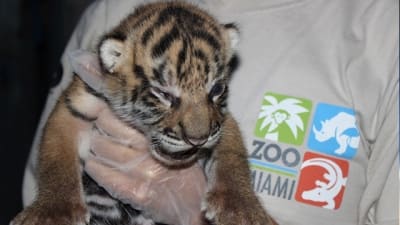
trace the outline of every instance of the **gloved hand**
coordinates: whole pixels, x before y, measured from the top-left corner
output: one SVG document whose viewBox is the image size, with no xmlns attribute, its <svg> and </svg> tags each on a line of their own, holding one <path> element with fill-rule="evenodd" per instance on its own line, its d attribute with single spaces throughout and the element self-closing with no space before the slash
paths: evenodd
<svg viewBox="0 0 400 225">
<path fill-rule="evenodd" d="M 96 182 L 107 190 L 111 195 L 125 203 L 131 204 L 134 208 L 142 210 L 158 222 L 181 225 L 201 225 L 201 201 L 205 192 L 206 183 L 204 173 L 197 164 L 185 169 L 168 169 L 153 159 L 148 150 L 149 145 L 145 137 L 134 129 L 128 127 L 114 117 L 107 107 L 103 107 L 99 114 L 95 124 L 98 129 L 93 135 L 91 145 L 92 152 L 87 159 L 85 165 L 85 170 Z M 103 87 L 97 59 L 93 55 L 80 51 L 71 56 L 74 71 L 89 85 L 100 93 Z"/>
<path fill-rule="evenodd" d="M 114 118 L 108 110 L 104 110 L 99 116 L 96 126 L 109 135 L 94 134 L 91 148 L 94 153 L 90 155 L 85 165 L 85 169 L 89 175 L 103 187 L 114 197 L 126 203 L 131 204 L 134 208 L 142 210 L 147 213 L 154 219 L 159 222 L 170 224 L 185 225 L 197 225 L 201 224 L 201 201 L 204 194 L 206 184 L 204 174 L 200 167 L 196 164 L 191 167 L 183 169 L 168 169 L 153 159 L 147 149 L 148 147 L 147 140 L 138 132 L 125 126 L 119 121 Z"/>
</svg>

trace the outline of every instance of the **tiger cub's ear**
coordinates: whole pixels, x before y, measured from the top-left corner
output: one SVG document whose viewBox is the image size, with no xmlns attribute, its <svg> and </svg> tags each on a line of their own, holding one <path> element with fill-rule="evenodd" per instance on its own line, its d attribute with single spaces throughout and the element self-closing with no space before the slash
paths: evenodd
<svg viewBox="0 0 400 225">
<path fill-rule="evenodd" d="M 231 23 L 227 23 L 229 24 L 224 24 L 223 26 L 226 32 L 229 45 L 229 57 L 232 57 L 234 52 L 237 50 L 237 46 L 239 42 L 240 38 L 240 33 L 238 28 L 235 24 Z"/>
<path fill-rule="evenodd" d="M 106 39 L 104 39 L 100 44 L 98 50 L 99 48 L 99 52 L 100 62 L 103 67 L 106 71 L 110 73 L 114 73 L 117 67 L 118 68 L 120 64 L 121 66 L 124 56 L 124 42 L 121 41 L 116 39 L 110 38 Z"/>
</svg>

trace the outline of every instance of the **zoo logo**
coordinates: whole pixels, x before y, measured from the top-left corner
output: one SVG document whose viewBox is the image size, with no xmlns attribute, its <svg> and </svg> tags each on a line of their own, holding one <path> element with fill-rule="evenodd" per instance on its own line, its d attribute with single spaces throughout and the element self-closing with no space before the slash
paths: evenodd
<svg viewBox="0 0 400 225">
<path fill-rule="evenodd" d="M 296 145 L 302 145 L 304 138 L 307 124 L 309 119 L 312 106 L 311 101 L 304 99 L 272 93 L 266 93 L 264 96 L 260 112 L 256 123 L 255 134 L 258 137 L 265 139 Z"/>
<path fill-rule="evenodd" d="M 315 116 L 314 116 L 312 129 L 308 141 L 308 147 L 313 150 L 326 154 L 342 158 L 351 159 L 355 156 L 360 140 L 360 136 L 357 124 L 355 113 L 352 109 L 328 104 L 320 103 L 317 106 Z"/>
<path fill-rule="evenodd" d="M 315 206 L 333 210 L 340 208 L 344 193 L 348 175 L 349 166 L 347 161 L 309 152 L 304 155 L 304 159 L 302 164 L 298 187 L 296 192 L 295 199 L 299 202 Z"/>
</svg>

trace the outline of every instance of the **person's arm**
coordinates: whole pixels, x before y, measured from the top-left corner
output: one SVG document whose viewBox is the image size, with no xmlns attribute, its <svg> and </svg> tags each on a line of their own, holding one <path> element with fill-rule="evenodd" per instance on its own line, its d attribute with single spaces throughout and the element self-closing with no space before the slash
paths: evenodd
<svg viewBox="0 0 400 225">
<path fill-rule="evenodd" d="M 59 84 L 50 90 L 34 139 L 26 167 L 23 182 L 23 205 L 26 206 L 32 203 L 32 202 L 36 196 L 37 184 L 37 161 L 38 147 L 42 136 L 42 132 L 50 114 L 53 110 L 57 100 L 61 94 L 71 82 L 73 73 L 71 65 L 68 56 L 70 52 L 79 49 L 94 51 L 98 43 L 100 36 L 106 31 L 118 23 L 122 18 L 133 10 L 134 6 L 140 4 L 144 0 L 121 0 L 117 1 L 103 0 L 96 0 L 84 11 L 67 44 L 60 61 L 60 69 L 59 69 L 61 80 Z"/>
<path fill-rule="evenodd" d="M 377 136 L 372 145 L 367 175 L 368 183 L 363 195 L 360 206 L 360 224 L 391 225 L 395 225 L 399 224 L 399 99 L 398 62 L 393 72 L 394 74 L 393 79 L 387 89 L 387 95 L 382 97 L 382 103 L 377 111 L 376 118 L 378 126 L 376 130 Z"/>
<path fill-rule="evenodd" d="M 359 79 L 358 86 L 363 88 L 363 80 L 369 80 L 371 83 L 366 83 L 368 90 L 360 90 L 358 94 L 364 109 L 370 113 L 361 119 L 364 136 L 369 142 L 369 156 L 366 176 L 367 184 L 364 190 L 360 204 L 359 225 L 369 224 L 380 225 L 399 225 L 399 219 L 399 50 L 399 25 L 398 21 L 399 11 L 399 1 L 374 1 L 368 8 L 362 18 L 364 37 L 364 57 L 359 59 Z"/>
<path fill-rule="evenodd" d="M 25 207 L 31 204 L 36 197 L 37 183 L 37 157 L 39 145 L 42 135 L 43 129 L 47 121 L 47 120 L 63 90 L 68 86 L 72 79 L 73 72 L 67 55 L 68 52 L 78 49 L 93 49 L 97 42 L 97 38 L 102 32 L 103 26 L 100 20 L 104 20 L 105 1 L 101 1 L 97 1 L 87 8 L 78 23 L 67 45 L 60 62 L 59 76 L 61 76 L 61 81 L 57 86 L 51 89 L 47 98 L 47 101 L 38 126 L 25 171 L 23 183 L 23 204 Z"/>
</svg>

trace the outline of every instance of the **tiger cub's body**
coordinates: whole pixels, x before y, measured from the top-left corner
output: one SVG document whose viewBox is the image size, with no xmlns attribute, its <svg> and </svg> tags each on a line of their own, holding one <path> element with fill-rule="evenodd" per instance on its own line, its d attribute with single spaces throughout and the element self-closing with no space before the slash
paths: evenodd
<svg viewBox="0 0 400 225">
<path fill-rule="evenodd" d="M 232 25 L 221 25 L 207 13 L 190 4 L 175 1 L 148 4 L 139 7 L 115 28 L 103 36 L 98 46 L 98 56 L 105 85 L 98 89 L 89 86 L 76 76 L 70 86 L 61 97 L 46 126 L 39 154 L 39 191 L 37 199 L 34 203 L 18 215 L 12 224 L 17 225 L 83 224 L 87 221 L 91 224 L 152 224 L 153 222 L 143 217 L 139 212 L 111 197 L 91 179 L 81 172 L 79 162 L 83 161 L 88 151 L 87 146 L 82 144 L 82 138 L 90 132 L 98 112 L 92 106 L 104 100 L 116 116 L 127 125 L 139 130 L 145 134 L 151 144 L 150 150 L 153 157 L 167 166 L 177 167 L 190 164 L 202 158 L 207 179 L 208 190 L 202 205 L 206 219 L 218 225 L 264 225 L 274 224 L 272 219 L 265 212 L 252 190 L 246 150 L 236 123 L 227 110 L 228 83 L 232 67 L 235 63 L 234 50 L 238 36 L 236 27 Z M 85 199 L 81 199 L 83 191 Z"/>
<path fill-rule="evenodd" d="M 144 216 L 141 211 L 137 210 L 133 208 L 129 205 L 125 204 L 109 195 L 107 191 L 103 188 L 98 185 L 90 176 L 84 173 L 82 177 L 86 205 L 88 210 L 90 213 L 90 218 L 89 225 L 165 225 L 161 223 L 157 223 L 147 216 Z"/>
</svg>

